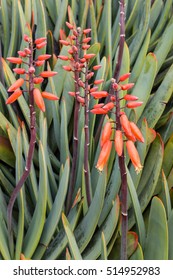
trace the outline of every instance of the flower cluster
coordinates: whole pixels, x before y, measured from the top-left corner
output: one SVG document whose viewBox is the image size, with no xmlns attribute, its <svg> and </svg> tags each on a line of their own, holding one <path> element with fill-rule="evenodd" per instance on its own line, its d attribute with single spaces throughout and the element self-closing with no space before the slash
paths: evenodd
<svg viewBox="0 0 173 280">
<path fill-rule="evenodd" d="M 102 103 L 95 105 L 91 112 L 95 114 L 106 114 L 115 107 L 116 109 L 116 121 L 114 122 L 108 121 L 105 125 L 102 132 L 100 144 L 101 150 L 96 167 L 100 171 L 102 171 L 109 158 L 111 152 L 112 144 L 111 138 L 112 134 L 112 129 L 115 128 L 114 145 L 116 153 L 120 158 L 123 154 L 124 144 L 125 141 L 127 151 L 130 158 L 134 166 L 137 173 L 141 171 L 142 167 L 137 149 L 133 143 L 137 141 L 144 142 L 143 136 L 140 130 L 134 122 L 130 121 L 124 111 L 120 107 L 120 100 L 124 99 L 126 104 L 125 105 L 126 108 L 135 108 L 141 106 L 143 102 L 137 101 L 138 97 L 130 94 L 126 94 L 120 98 L 119 95 L 125 91 L 131 89 L 134 85 L 133 83 L 123 84 L 120 83 L 124 81 L 130 77 L 130 73 L 122 75 L 119 79 L 118 84 L 112 79 L 112 88 L 115 93 L 110 96 L 111 101 L 106 104 Z M 112 124 L 112 123 L 116 124 L 112 128 Z"/>
<path fill-rule="evenodd" d="M 77 73 L 79 74 L 74 76 L 75 83 L 76 83 L 79 89 L 81 88 L 85 90 L 85 94 L 88 94 L 89 96 L 97 99 L 103 97 L 105 97 L 109 94 L 105 91 L 98 91 L 98 85 L 104 82 L 104 79 L 95 80 L 93 84 L 88 84 L 89 80 L 94 76 L 94 72 L 100 69 L 102 65 L 97 65 L 93 66 L 92 71 L 88 69 L 88 65 L 91 59 L 95 57 L 95 53 L 85 53 L 90 47 L 89 43 L 92 38 L 87 35 L 91 32 L 90 28 L 82 30 L 80 28 L 76 28 L 68 22 L 66 22 L 67 27 L 72 31 L 72 35 L 71 35 L 65 40 L 60 40 L 61 45 L 69 46 L 68 52 L 70 56 L 59 55 L 58 58 L 65 61 L 69 61 L 69 65 L 63 66 L 63 69 L 69 72 Z M 83 106 L 86 104 L 85 96 L 81 95 L 80 91 L 71 92 L 71 90 L 68 94 L 76 98 L 79 103 Z M 85 78 L 82 80 L 80 73 L 83 73 Z"/>
<path fill-rule="evenodd" d="M 18 51 L 19 57 L 7 57 L 7 60 L 12 63 L 19 64 L 17 65 L 26 64 L 28 67 L 28 69 L 22 68 L 14 68 L 13 70 L 16 74 L 21 75 L 25 75 L 25 78 L 20 78 L 15 81 L 15 83 L 10 86 L 8 90 L 9 93 L 13 92 L 6 101 L 6 104 L 10 104 L 17 100 L 23 93 L 21 89 L 25 81 L 29 83 L 29 93 L 34 95 L 33 96 L 35 103 L 41 111 L 45 112 L 45 106 L 43 98 L 51 100 L 58 100 L 59 98 L 51 93 L 45 91 L 41 92 L 37 85 L 41 84 L 45 78 L 56 76 L 57 72 L 51 71 L 44 71 L 37 75 L 35 73 L 37 67 L 44 65 L 45 61 L 49 59 L 52 56 L 48 54 L 39 55 L 36 59 L 33 58 L 35 50 L 43 48 L 47 43 L 45 37 L 38 38 L 33 42 L 30 36 L 24 35 L 24 41 L 27 42 L 27 47 L 22 50 Z"/>
</svg>

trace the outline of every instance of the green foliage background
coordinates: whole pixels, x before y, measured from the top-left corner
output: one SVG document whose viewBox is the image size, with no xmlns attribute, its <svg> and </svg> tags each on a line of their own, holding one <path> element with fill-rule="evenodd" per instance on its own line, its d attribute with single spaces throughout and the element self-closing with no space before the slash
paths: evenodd
<svg viewBox="0 0 173 280">
<path fill-rule="evenodd" d="M 101 175 L 95 167 L 99 151 L 99 142 L 94 139 L 100 119 L 90 116 L 90 159 L 92 192 L 93 196 L 91 206 L 87 207 L 82 167 L 84 135 L 83 128 L 84 116 L 81 108 L 79 129 L 80 141 L 80 151 L 74 197 L 74 205 L 67 217 L 63 214 L 69 180 L 72 151 L 73 119 L 73 99 L 68 95 L 68 91 L 73 91 L 74 85 L 72 74 L 66 72 L 61 68 L 68 63 L 57 59 L 57 54 L 66 55 L 68 47 L 61 47 L 58 41 L 60 36 L 67 36 L 69 32 L 64 22 L 68 21 L 84 28 L 91 26 L 92 30 L 92 38 L 90 52 L 98 54 L 92 65 L 99 63 L 102 67 L 97 74 L 97 79 L 105 78 L 105 82 L 100 89 L 108 89 L 115 68 L 119 39 L 119 3 L 115 0 L 101 1 L 83 0 L 79 1 L 75 0 L 0 0 L 0 39 L 1 43 L 0 88 L 0 259 L 19 259 L 22 252 L 26 258 L 39 259 L 109 259 L 119 259 L 120 235 L 120 203 L 119 192 L 121 184 L 117 157 L 113 150 L 107 167 Z M 121 73 L 131 72 L 130 82 L 135 82 L 135 86 L 131 93 L 138 97 L 145 105 L 127 113 L 130 119 L 135 120 L 141 128 L 145 139 L 145 144 L 138 143 L 137 147 L 144 168 L 141 173 L 137 176 L 127 156 L 126 161 L 128 173 L 129 196 L 128 200 L 129 216 L 128 259 L 160 259 L 164 260 L 173 259 L 173 105 L 173 0 L 145 0 L 126 0 L 126 44 L 124 50 Z M 7 88 L 14 82 L 17 77 L 12 71 L 12 65 L 4 59 L 8 56 L 17 56 L 17 51 L 24 47 L 23 34 L 30 35 L 28 25 L 36 27 L 35 37 L 42 37 L 47 36 L 47 51 L 44 47 L 38 54 L 45 53 L 53 54 L 47 66 L 58 73 L 57 77 L 48 78 L 48 83 L 43 85 L 44 89 L 53 93 L 60 97 L 60 102 L 46 102 L 46 113 L 37 112 L 37 145 L 29 178 L 22 189 L 15 205 L 13 215 L 14 242 L 11 247 L 8 242 L 6 210 L 10 195 L 22 173 L 28 149 L 29 110 L 26 96 L 21 96 L 15 106 L 6 106 Z M 18 117 L 24 122 L 19 126 Z"/>
</svg>

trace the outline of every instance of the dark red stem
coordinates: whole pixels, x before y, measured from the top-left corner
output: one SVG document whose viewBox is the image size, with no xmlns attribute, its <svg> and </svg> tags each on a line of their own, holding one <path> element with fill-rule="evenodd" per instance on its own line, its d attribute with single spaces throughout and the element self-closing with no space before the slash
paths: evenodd
<svg viewBox="0 0 173 280">
<path fill-rule="evenodd" d="M 70 210 L 72 205 L 72 197 L 73 195 L 76 178 L 77 163 L 78 155 L 78 145 L 79 141 L 78 136 L 78 131 L 79 115 L 80 105 L 79 101 L 75 98 L 74 114 L 74 118 L 73 129 L 74 127 L 73 134 L 73 150 L 72 165 L 71 169 L 70 182 L 69 186 L 68 191 L 66 202 L 66 213 L 69 213 Z M 74 73 L 75 87 L 75 91 L 76 97 L 79 91 L 79 87 L 78 83 L 79 79 L 79 71 L 75 70 Z M 75 62 L 79 62 L 79 54 L 80 48 L 79 39 L 77 35 L 76 40 L 76 46 L 78 51 L 76 52 L 74 56 L 74 60 Z"/>
<path fill-rule="evenodd" d="M 25 169 L 22 176 L 14 189 L 10 198 L 9 203 L 7 209 L 7 218 L 8 224 L 9 240 L 11 244 L 12 236 L 12 212 L 15 201 L 19 192 L 29 175 L 31 167 L 34 152 L 36 140 L 36 121 L 34 105 L 33 90 L 34 89 L 33 74 L 29 72 L 29 98 L 30 118 L 30 138 L 29 149 L 25 167 Z M 33 46 L 32 41 L 29 45 L 30 51 L 31 49 L 31 54 L 29 57 L 29 66 L 33 66 Z"/>
<path fill-rule="evenodd" d="M 85 183 L 86 192 L 88 207 L 91 203 L 91 190 L 89 172 L 89 164 L 88 160 L 89 154 L 89 144 L 90 146 L 89 139 L 89 102 L 88 81 L 87 77 L 88 73 L 88 64 L 86 63 L 85 81 L 85 112 L 84 110 L 85 118 L 84 128 L 85 134 L 84 152 L 84 165 Z"/>
</svg>

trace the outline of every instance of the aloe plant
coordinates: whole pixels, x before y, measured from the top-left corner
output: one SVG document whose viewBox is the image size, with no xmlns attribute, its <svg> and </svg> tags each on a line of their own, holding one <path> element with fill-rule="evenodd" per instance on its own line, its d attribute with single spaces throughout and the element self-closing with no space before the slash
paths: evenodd
<svg viewBox="0 0 173 280">
<path fill-rule="evenodd" d="M 139 127 L 145 142 L 137 142 L 136 147 L 143 167 L 140 173 L 136 173 L 133 165 L 125 148 L 125 168 L 127 175 L 127 200 L 128 216 L 127 255 L 128 259 L 173 259 L 172 228 L 172 178 L 173 174 L 172 147 L 173 128 L 172 124 L 173 68 L 173 23 L 172 18 L 173 0 L 159 1 L 142 0 L 125 1 L 125 40 L 123 49 L 121 44 L 120 13 L 119 1 L 61 1 L 50 1 L 42 0 L 32 1 L 2 0 L 0 6 L 1 33 L 0 112 L 0 259 L 27 259 L 121 259 L 120 249 L 122 245 L 121 190 L 121 178 L 118 155 L 113 146 L 108 160 L 102 172 L 98 172 L 97 165 L 100 152 L 101 136 L 108 119 L 114 120 L 116 114 L 108 111 L 108 117 L 97 116 L 91 112 L 88 115 L 89 127 L 87 136 L 90 144 L 88 150 L 89 182 L 90 200 L 87 196 L 86 179 L 84 169 L 84 160 L 86 156 L 85 109 L 67 92 L 78 92 L 87 98 L 82 89 L 77 87 L 74 77 L 80 72 L 65 71 L 70 62 L 61 58 L 69 56 L 70 46 L 60 42 L 69 40 L 69 36 L 75 35 L 69 26 L 83 30 L 92 28 L 87 38 L 91 37 L 89 50 L 80 50 L 79 58 L 82 59 L 82 52 L 96 55 L 88 61 L 88 75 L 94 66 L 100 65 L 88 82 L 91 87 L 95 80 L 104 80 L 98 86 L 97 92 L 109 92 L 113 77 L 118 81 L 119 77 L 126 73 L 131 73 L 126 81 L 122 81 L 122 85 L 134 83 L 134 85 L 128 92 L 124 91 L 124 95 L 136 96 L 143 104 L 136 108 L 125 108 L 126 100 L 122 99 L 119 103 L 129 120 Z M 47 62 L 36 69 L 35 76 L 45 71 L 59 72 L 56 76 L 48 77 L 38 89 L 42 92 L 50 92 L 60 99 L 56 102 L 45 101 L 45 113 L 36 107 L 36 144 L 27 180 L 23 184 L 14 204 L 12 220 L 13 238 L 9 243 L 8 229 L 7 207 L 14 189 L 23 174 L 30 145 L 30 110 L 27 92 L 29 88 L 25 81 L 22 85 L 23 95 L 20 95 L 14 103 L 7 105 L 8 95 L 7 90 L 20 78 L 19 74 L 13 71 L 14 65 L 8 61 L 6 57 L 18 57 L 18 51 L 27 47 L 27 42 L 23 40 L 24 34 L 34 39 L 46 38 L 47 44 L 43 48 L 34 50 L 34 57 L 49 54 Z M 101 101 L 92 97 L 89 101 L 90 112 L 97 103 L 103 103 L 105 107 L 108 99 L 103 97 Z M 76 132 L 79 142 L 75 153 L 74 137 Z M 27 65 L 22 62 L 20 67 L 27 71 Z M 81 73 L 81 77 L 84 81 L 85 73 Z M 78 119 L 76 124 L 76 114 Z"/>
</svg>

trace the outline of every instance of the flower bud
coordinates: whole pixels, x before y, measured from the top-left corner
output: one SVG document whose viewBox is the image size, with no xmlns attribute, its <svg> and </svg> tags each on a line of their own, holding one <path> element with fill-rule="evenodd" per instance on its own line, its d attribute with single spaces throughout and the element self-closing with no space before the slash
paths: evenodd
<svg viewBox="0 0 173 280">
<path fill-rule="evenodd" d="M 84 58 L 87 60 L 88 60 L 96 56 L 96 54 L 91 54 L 93 53 L 89 54 L 84 54 Z"/>
<path fill-rule="evenodd" d="M 45 112 L 45 106 L 43 98 L 39 89 L 38 88 L 34 88 L 33 92 L 34 100 L 37 106 L 41 111 Z"/>
<path fill-rule="evenodd" d="M 144 139 L 142 134 L 140 130 L 134 122 L 129 122 L 130 124 L 131 130 L 134 135 L 138 141 L 142 142 L 143 143 L 144 143 Z"/>
<path fill-rule="evenodd" d="M 90 31 L 91 33 L 91 28 L 87 28 L 89 29 L 84 29 L 83 31 L 83 35 L 84 33 L 85 35 L 89 33 Z"/>
<path fill-rule="evenodd" d="M 138 100 L 138 97 L 133 95 L 127 94 L 122 98 L 125 99 L 127 101 L 134 101 Z"/>
<path fill-rule="evenodd" d="M 105 125 L 102 132 L 101 137 L 100 143 L 101 147 L 109 140 L 110 140 L 110 139 L 112 132 L 112 126 L 110 122 L 108 121 Z"/>
<path fill-rule="evenodd" d="M 17 64 L 21 64 L 23 62 L 21 58 L 13 57 L 8 57 L 6 58 L 9 62 Z"/>
<path fill-rule="evenodd" d="M 115 149 L 119 157 L 120 155 L 121 157 L 123 150 L 123 140 L 122 131 L 120 130 L 116 130 L 115 135 L 114 141 Z"/>
<path fill-rule="evenodd" d="M 59 98 L 55 95 L 51 93 L 44 91 L 42 93 L 42 97 L 50 100 L 59 100 Z"/>
<path fill-rule="evenodd" d="M 39 49 L 40 49 L 47 45 L 47 42 L 43 42 L 41 43 L 36 45 L 36 48 Z"/>
<path fill-rule="evenodd" d="M 131 101 L 133 102 L 128 102 L 126 105 L 127 108 L 135 108 L 140 106 L 144 103 L 142 102 L 137 102 L 133 101 L 135 102 Z"/>
<path fill-rule="evenodd" d="M 16 81 L 13 85 L 12 84 L 8 90 L 8 92 L 10 92 L 14 91 L 23 85 L 24 81 L 24 79 L 22 78 L 20 78 L 17 80 Z"/>
<path fill-rule="evenodd" d="M 22 90 L 18 89 L 14 91 L 15 92 L 11 94 L 6 101 L 6 104 L 10 104 L 17 100 L 18 98 L 18 97 L 22 95 Z"/>
<path fill-rule="evenodd" d="M 34 84 L 38 84 L 42 83 L 44 79 L 41 77 L 35 77 L 33 80 Z"/>
<path fill-rule="evenodd" d="M 123 90 L 127 90 L 131 89 L 134 85 L 134 83 L 128 83 L 130 84 L 120 85 L 122 91 Z"/>
<path fill-rule="evenodd" d="M 44 55 L 39 55 L 37 58 L 37 60 L 41 61 L 49 59 L 51 56 L 52 55 L 46 54 L 42 54 Z"/>
<path fill-rule="evenodd" d="M 60 55 L 57 57 L 62 60 L 67 61 L 69 60 L 69 57 L 68 56 Z"/>
<path fill-rule="evenodd" d="M 96 85 L 100 84 L 104 82 L 104 79 L 98 79 L 100 80 L 95 80 L 94 83 Z"/>
<path fill-rule="evenodd" d="M 104 91 L 97 91 L 99 92 L 96 91 L 94 92 L 90 92 L 91 96 L 92 96 L 96 99 L 103 98 L 103 97 L 107 97 L 108 96 L 108 92 Z"/>
<path fill-rule="evenodd" d="M 30 55 L 31 54 L 31 50 L 29 48 L 25 48 L 24 50 L 27 55 Z"/>
<path fill-rule="evenodd" d="M 70 43 L 64 40 L 59 40 L 59 41 L 62 45 L 69 46 L 70 44 Z"/>
<path fill-rule="evenodd" d="M 40 73 L 40 76 L 44 78 L 51 77 L 55 76 L 57 73 L 58 72 L 52 71 L 44 71 Z"/>
<path fill-rule="evenodd" d="M 16 52 L 20 55 L 18 56 L 25 57 L 27 56 L 26 52 L 22 51 L 20 51 Z"/>
<path fill-rule="evenodd" d="M 46 41 L 46 37 L 41 37 L 36 39 L 35 38 L 34 44 L 38 44 L 42 43 Z"/>
<path fill-rule="evenodd" d="M 62 66 L 62 67 L 64 70 L 69 72 L 73 70 L 72 69 L 71 66 Z"/>
<path fill-rule="evenodd" d="M 26 73 L 25 69 L 21 68 L 14 68 L 13 71 L 18 74 L 25 74 Z"/>
<path fill-rule="evenodd" d="M 99 65 L 95 65 L 94 67 L 93 65 L 93 70 L 98 70 L 103 66 Z"/>
<path fill-rule="evenodd" d="M 28 72 L 32 74 L 35 73 L 35 69 L 32 65 L 31 68 L 30 66 Z"/>
<path fill-rule="evenodd" d="M 68 22 L 66 22 L 66 26 L 70 29 L 72 29 L 70 30 L 74 29 L 74 26 Z"/>
<path fill-rule="evenodd" d="M 119 82 L 120 82 L 124 81 L 130 77 L 131 73 L 127 73 L 125 74 L 121 76 L 120 75 Z"/>
</svg>

